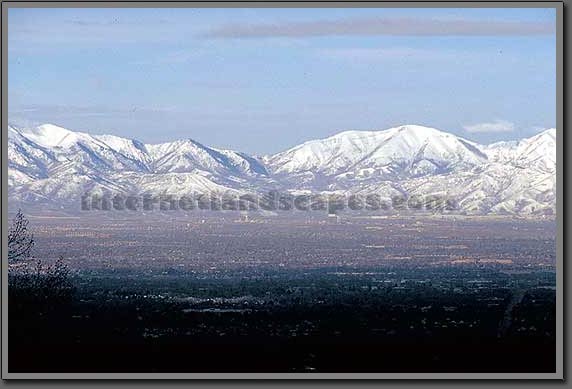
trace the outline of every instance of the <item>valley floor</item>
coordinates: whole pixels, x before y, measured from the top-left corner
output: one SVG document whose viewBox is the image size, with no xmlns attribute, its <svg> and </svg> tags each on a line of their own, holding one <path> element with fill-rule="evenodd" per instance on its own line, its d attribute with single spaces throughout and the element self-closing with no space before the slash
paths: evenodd
<svg viewBox="0 0 572 389">
<path fill-rule="evenodd" d="M 320 221 L 297 220 L 240 222 L 205 220 L 136 223 L 115 221 L 97 225 L 84 220 L 32 220 L 37 233 L 39 255 L 49 260 L 63 253 L 72 270 L 75 292 L 71 300 L 47 306 L 23 301 L 12 295 L 9 307 L 9 372 L 553 372 L 555 368 L 555 226 L 554 221 L 389 219 L 348 221 L 344 224 L 325 224 Z"/>
</svg>

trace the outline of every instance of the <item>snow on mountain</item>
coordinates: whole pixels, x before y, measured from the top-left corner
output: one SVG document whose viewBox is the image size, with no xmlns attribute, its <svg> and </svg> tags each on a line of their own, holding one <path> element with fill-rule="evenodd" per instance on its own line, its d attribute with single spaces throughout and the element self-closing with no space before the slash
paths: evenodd
<svg viewBox="0 0 572 389">
<path fill-rule="evenodd" d="M 515 163 L 523 167 L 528 168 L 532 167 L 550 173 L 554 173 L 556 166 L 556 129 L 549 129 L 537 135 L 523 140 L 519 144 L 516 150 L 517 155 Z"/>
<path fill-rule="evenodd" d="M 255 158 L 235 151 L 210 148 L 192 140 L 184 140 L 154 145 L 146 145 L 139 141 L 111 135 L 90 135 L 86 133 L 74 132 L 55 125 L 46 124 L 35 128 L 17 129 L 9 126 L 9 185 L 11 198 L 33 201 L 61 201 L 77 198 L 87 191 L 107 193 L 157 193 L 182 194 L 200 192 L 220 192 L 244 188 L 250 189 L 260 181 L 268 181 L 266 168 Z"/>
<path fill-rule="evenodd" d="M 431 128 L 414 125 L 406 125 L 382 131 L 347 131 L 322 140 L 310 141 L 286 151 L 267 158 L 266 160 L 272 172 L 276 174 L 286 174 L 309 172 L 331 177 L 342 174 L 346 177 L 349 175 L 358 177 L 375 175 L 379 177 L 390 178 L 412 177 L 433 174 L 437 174 L 460 168 L 465 168 L 481 164 L 487 160 L 487 156 L 473 143 L 448 133 Z"/>
<path fill-rule="evenodd" d="M 69 173 L 76 172 L 78 167 L 87 168 L 92 171 L 104 172 L 109 171 L 137 171 L 146 168 L 145 153 L 126 153 L 126 149 L 118 147 L 116 142 L 111 147 L 99 138 L 85 133 L 75 132 L 50 124 L 45 124 L 36 128 L 16 129 L 12 127 L 11 136 L 13 153 L 10 154 L 10 160 L 15 162 L 24 160 L 31 155 L 37 157 L 37 165 L 49 176 L 52 168 L 61 170 L 65 165 L 72 169 Z M 118 137 L 101 136 L 101 138 L 108 141 Z M 32 164 L 24 164 L 21 166 L 33 168 Z M 123 140 L 125 144 L 130 140 Z"/>
<path fill-rule="evenodd" d="M 51 124 L 45 124 L 37 127 L 20 130 L 20 134 L 35 143 L 41 146 L 46 147 L 67 148 L 83 139 L 91 138 L 88 134 L 77 132 L 73 132 L 64 128 Z"/>
<path fill-rule="evenodd" d="M 188 172 L 169 172 L 162 174 L 144 174 L 136 176 L 131 182 L 138 188 L 142 188 L 142 194 L 182 196 L 192 194 L 208 194 L 212 192 L 219 193 L 240 193 L 236 189 L 216 183 L 214 178 L 206 175 Z"/>
<path fill-rule="evenodd" d="M 146 145 L 137 140 L 123 138 L 112 135 L 96 135 L 94 138 L 104 143 L 105 145 L 114 150 L 129 160 L 135 163 L 137 168 L 148 171 L 151 171 L 152 167 L 151 166 L 152 160 L 149 155 Z"/>
<path fill-rule="evenodd" d="M 15 129 L 9 126 L 8 131 L 9 178 L 14 179 L 16 184 L 18 179 L 26 180 L 32 180 L 35 178 L 48 178 L 47 167 L 50 163 L 57 161 L 55 155 L 48 150 L 36 144 L 24 137 Z"/>
<path fill-rule="evenodd" d="M 555 212 L 556 176 L 556 130 L 550 129 L 523 140 L 481 145 L 433 128 L 414 125 L 401 126 L 380 131 L 346 131 L 325 139 L 310 141 L 280 153 L 259 159 L 236 151 L 212 148 L 190 139 L 152 145 L 112 135 L 91 135 L 48 124 L 33 128 L 8 127 L 9 195 L 12 202 L 56 203 L 78 208 L 80 196 L 88 191 L 97 193 L 156 194 L 184 195 L 194 193 L 265 193 L 272 188 L 294 193 L 377 194 L 388 200 L 395 196 L 417 196 L 446 195 L 456 202 L 459 212 L 481 214 L 550 214 Z"/>
<path fill-rule="evenodd" d="M 420 194 L 443 193 L 455 200 L 459 209 L 471 214 L 555 214 L 555 175 L 549 174 L 508 164 L 491 163 L 469 171 L 456 172 L 445 175 L 432 177 L 432 179 L 416 179 L 408 182 L 403 186 L 411 195 Z"/>
<path fill-rule="evenodd" d="M 556 130 L 553 128 L 544 131 L 532 137 L 524 139 L 520 141 L 495 143 L 484 147 L 483 150 L 492 161 L 503 163 L 508 163 L 528 168 L 533 167 L 540 170 L 554 173 L 556 165 Z"/>
<path fill-rule="evenodd" d="M 229 150 L 220 150 L 208 147 L 191 139 L 172 142 L 154 145 L 147 145 L 151 159 L 154 161 L 153 170 L 158 173 L 175 172 L 212 171 L 223 174 L 229 173 L 237 175 L 245 174 L 250 175 L 267 175 L 266 169 L 254 158 L 241 153 Z"/>
</svg>

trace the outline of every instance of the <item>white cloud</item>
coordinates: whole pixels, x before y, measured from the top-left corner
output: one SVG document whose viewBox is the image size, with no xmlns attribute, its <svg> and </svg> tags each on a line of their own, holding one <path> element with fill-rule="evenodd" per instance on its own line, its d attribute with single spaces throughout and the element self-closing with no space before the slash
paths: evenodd
<svg viewBox="0 0 572 389">
<path fill-rule="evenodd" d="M 485 123 L 481 123 L 472 125 L 468 125 L 462 126 L 466 131 L 472 133 L 490 133 L 507 132 L 511 132 L 515 130 L 515 124 L 511 122 L 504 120 L 494 120 L 496 121 Z"/>
</svg>

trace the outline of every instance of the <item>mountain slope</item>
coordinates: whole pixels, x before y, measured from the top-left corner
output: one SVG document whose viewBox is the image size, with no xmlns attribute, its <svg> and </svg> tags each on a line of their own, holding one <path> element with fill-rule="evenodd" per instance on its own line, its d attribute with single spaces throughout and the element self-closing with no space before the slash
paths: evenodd
<svg viewBox="0 0 572 389">
<path fill-rule="evenodd" d="M 487 162 L 487 156 L 473 143 L 448 133 L 431 128 L 413 125 L 406 125 L 382 131 L 347 131 L 322 140 L 310 141 L 281 153 L 265 158 L 272 173 L 279 175 L 299 177 L 302 182 L 311 183 L 325 188 L 337 179 L 358 179 L 374 176 L 378 179 L 394 180 L 436 174 L 440 174 L 459 169 L 465 169 Z M 308 173 L 315 175 L 315 179 L 308 180 Z"/>
<path fill-rule="evenodd" d="M 255 158 L 230 150 L 219 150 L 205 146 L 198 142 L 190 139 L 155 145 L 147 145 L 150 157 L 153 161 L 153 170 L 155 173 L 178 172 L 190 172 L 194 170 L 208 171 L 222 173 L 233 173 L 237 175 L 245 174 L 250 175 L 267 175 L 266 169 Z"/>
<path fill-rule="evenodd" d="M 495 143 L 485 147 L 484 151 L 492 161 L 517 165 L 527 168 L 532 168 L 550 173 L 554 173 L 556 165 L 556 130 L 553 128 L 544 131 L 532 137 L 513 142 L 503 142 Z"/>
</svg>

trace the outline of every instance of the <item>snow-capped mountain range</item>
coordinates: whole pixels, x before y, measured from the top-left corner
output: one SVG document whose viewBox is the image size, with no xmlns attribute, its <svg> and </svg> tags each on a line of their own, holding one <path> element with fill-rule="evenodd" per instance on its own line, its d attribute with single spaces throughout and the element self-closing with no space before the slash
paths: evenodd
<svg viewBox="0 0 572 389">
<path fill-rule="evenodd" d="M 260 157 L 230 150 L 212 148 L 191 139 L 153 145 L 111 135 L 94 135 L 70 130 L 50 124 L 32 128 L 16 128 L 9 125 L 8 144 L 9 174 L 9 205 L 46 204 L 77 210 L 78 199 L 86 192 L 137 194 L 167 194 L 177 196 L 194 193 L 229 192 L 238 193 L 265 193 L 270 190 L 295 193 L 354 194 L 377 194 L 383 197 L 445 194 L 455 199 L 460 213 L 481 214 L 547 215 L 555 213 L 556 173 L 556 130 L 549 129 L 524 140 L 482 145 L 436 129 L 414 125 L 406 125 L 379 131 L 346 131 L 325 139 L 313 140 L 276 154 Z"/>
</svg>

